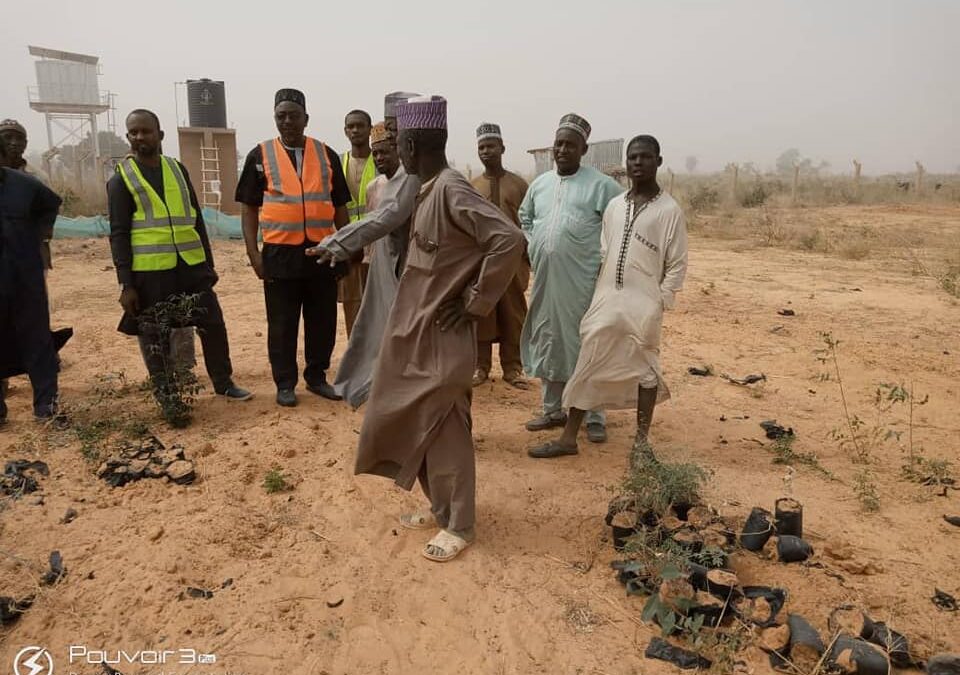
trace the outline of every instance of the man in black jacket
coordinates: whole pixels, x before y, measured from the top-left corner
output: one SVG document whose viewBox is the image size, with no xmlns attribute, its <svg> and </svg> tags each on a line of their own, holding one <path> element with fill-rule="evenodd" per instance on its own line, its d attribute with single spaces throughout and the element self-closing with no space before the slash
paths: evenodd
<svg viewBox="0 0 960 675">
<path fill-rule="evenodd" d="M 44 276 L 44 263 L 41 253 L 41 243 L 44 233 L 52 231 L 61 202 L 60 198 L 38 180 L 19 171 L 4 168 L 6 151 L 0 143 L 0 377 L 26 371 L 33 387 L 34 416 L 41 422 L 64 422 L 58 411 L 58 362 L 49 323 L 48 301 Z M 0 426 L 6 422 L 7 414 L 4 391 L 0 387 Z"/>
<path fill-rule="evenodd" d="M 119 301 L 124 311 L 118 330 L 129 335 L 139 335 L 144 312 L 174 296 L 195 295 L 197 312 L 184 323 L 197 326 L 203 348 L 205 365 L 217 394 L 234 401 L 248 401 L 253 395 L 233 382 L 227 334 L 221 308 L 213 287 L 218 278 L 214 269 L 212 252 L 197 199 L 185 167 L 174 160 L 161 156 L 160 147 L 163 135 L 158 118 L 150 111 L 139 109 L 131 112 L 126 119 L 127 137 L 134 155 L 119 168 L 142 177 L 143 201 L 153 194 L 166 205 L 177 199 L 189 204 L 197 215 L 190 221 L 195 233 L 190 237 L 198 242 L 171 244 L 177 250 L 170 266 L 160 265 L 153 269 L 136 269 L 135 233 L 144 231 L 133 226 L 138 205 L 120 170 L 107 183 L 108 204 L 111 230 L 110 243 L 121 292 Z M 155 378 L 164 374 L 163 355 L 170 353 L 169 336 L 150 334 L 145 355 L 149 372 Z M 181 186 L 175 172 L 171 180 L 186 194 L 168 195 L 169 182 L 165 178 L 163 165 L 176 168 L 184 180 Z M 201 249 L 203 253 L 196 257 L 196 249 Z M 159 249 L 167 246 L 140 247 Z"/>
</svg>

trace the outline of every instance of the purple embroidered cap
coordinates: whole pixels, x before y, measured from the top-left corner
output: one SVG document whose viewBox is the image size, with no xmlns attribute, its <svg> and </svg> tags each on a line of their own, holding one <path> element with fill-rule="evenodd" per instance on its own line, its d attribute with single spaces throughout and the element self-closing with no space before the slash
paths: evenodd
<svg viewBox="0 0 960 675">
<path fill-rule="evenodd" d="M 406 101 L 398 103 L 396 109 L 398 130 L 411 129 L 447 129 L 447 100 L 440 96 L 424 96 L 410 99 Z"/>
</svg>

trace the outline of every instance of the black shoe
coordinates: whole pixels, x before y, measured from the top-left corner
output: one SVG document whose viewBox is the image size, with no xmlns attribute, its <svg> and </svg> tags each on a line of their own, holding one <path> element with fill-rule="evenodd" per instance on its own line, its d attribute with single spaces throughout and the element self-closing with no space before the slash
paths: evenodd
<svg viewBox="0 0 960 675">
<path fill-rule="evenodd" d="M 587 437 L 590 442 L 595 443 L 605 443 L 607 440 L 607 434 L 605 425 L 597 422 L 587 424 Z"/>
<path fill-rule="evenodd" d="M 322 380 L 319 384 L 307 384 L 306 388 L 310 392 L 326 399 L 334 401 L 338 401 L 343 400 L 341 396 L 337 394 L 333 386 L 329 384 L 326 380 Z"/>
<path fill-rule="evenodd" d="M 572 447 L 560 444 L 560 442 L 552 441 L 543 445 L 528 450 L 528 455 L 533 458 L 554 458 L 569 455 L 574 455 L 578 454 L 578 448 L 575 446 Z"/>
<path fill-rule="evenodd" d="M 297 404 L 297 398 L 294 389 L 281 389 L 277 391 L 276 399 L 276 403 L 281 406 L 288 407 L 295 407 Z"/>
<path fill-rule="evenodd" d="M 224 396 L 229 401 L 250 401 L 253 397 L 253 393 L 231 383 L 225 390 L 215 392 L 219 395 Z"/>
</svg>

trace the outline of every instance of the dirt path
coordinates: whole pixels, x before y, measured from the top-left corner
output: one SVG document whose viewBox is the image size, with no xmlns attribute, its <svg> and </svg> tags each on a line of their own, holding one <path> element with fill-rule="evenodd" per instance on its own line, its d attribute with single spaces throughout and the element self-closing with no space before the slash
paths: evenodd
<svg viewBox="0 0 960 675">
<path fill-rule="evenodd" d="M 35 607 L 1 635 L 0 662 L 7 665 L 24 645 L 45 645 L 65 672 L 68 644 L 115 650 L 188 649 L 217 654 L 217 665 L 189 668 L 169 663 L 165 672 L 329 675 L 379 673 L 667 673 L 673 668 L 641 657 L 653 630 L 636 624 L 644 600 L 625 596 L 607 566 L 614 557 L 601 517 L 624 468 L 633 425 L 629 411 L 611 414 L 611 441 L 603 446 L 584 445 L 580 456 L 547 462 L 527 459 L 525 449 L 542 438 L 521 429 L 538 404 L 537 391 L 519 392 L 498 381 L 479 387 L 474 404 L 479 480 L 479 543 L 452 565 L 431 565 L 418 553 L 431 534 L 406 532 L 395 526 L 396 515 L 419 500 L 378 479 L 351 475 L 361 414 L 301 391 L 301 405 L 292 411 L 275 407 L 266 355 L 263 297 L 238 243 L 218 241 L 219 290 L 227 320 L 237 381 L 258 394 L 250 404 L 230 404 L 202 394 L 194 425 L 182 432 L 165 428 L 142 392 L 130 392 L 122 405 L 144 416 L 166 444 L 182 443 L 200 467 L 200 481 L 187 488 L 146 480 L 113 490 L 97 480 L 72 434 L 37 435 L 28 414 L 28 385 L 21 378 L 10 401 L 12 422 L 0 434 L 3 459 L 39 457 L 51 465 L 51 476 L 43 481 L 44 505 L 24 497 L 0 514 L 0 548 L 35 564 L 35 570 L 0 554 L 0 596 L 31 592 L 51 550 L 60 549 L 70 573 L 58 587 L 41 591 Z M 688 285 L 665 328 L 664 365 L 674 398 L 658 410 L 651 438 L 662 458 L 695 461 L 715 471 L 706 497 L 724 513 L 744 516 L 755 503 L 768 507 L 787 489 L 806 505 L 805 521 L 815 548 L 848 542 L 856 562 L 877 562 L 882 571 L 868 576 L 845 571 L 831 557 L 822 558 L 842 579 L 819 569 L 766 563 L 744 554 L 734 558 L 744 580 L 789 588 L 789 611 L 803 613 L 823 630 L 830 607 L 844 601 L 862 602 L 922 646 L 960 650 L 960 615 L 939 612 L 929 600 L 935 586 L 960 596 L 956 562 L 960 531 L 941 520 L 942 513 L 960 514 L 960 492 L 944 498 L 897 478 L 903 455 L 892 443 L 882 448 L 871 465 L 882 506 L 878 515 L 863 516 L 853 488 L 857 468 L 830 435 L 843 421 L 836 382 L 817 379 L 826 368 L 814 358 L 824 330 L 838 338 L 843 381 L 851 408 L 872 423 L 871 396 L 879 382 L 906 382 L 931 399 L 916 412 L 914 433 L 930 456 L 957 460 L 960 443 L 960 307 L 945 293 L 884 260 L 851 261 L 773 249 L 754 249 L 694 238 Z M 136 382 L 144 376 L 135 342 L 114 331 L 120 313 L 107 242 L 59 242 L 52 281 L 56 325 L 74 325 L 77 335 L 64 351 L 63 391 L 67 401 L 85 401 L 107 374 L 122 372 Z M 829 481 L 802 465 L 785 488 L 786 467 L 773 464 L 758 421 L 773 418 L 797 430 L 796 452 L 812 452 L 840 480 Z M 751 389 L 686 374 L 686 367 L 703 364 L 736 376 L 763 371 L 769 381 Z M 275 465 L 295 483 L 293 491 L 269 496 L 260 484 Z M 215 590 L 212 600 L 178 598 L 188 585 Z M 58 522 L 70 506 L 80 513 L 69 525 Z M 960 237 L 960 210 L 947 222 Z M 780 308 L 795 309 L 795 317 L 778 316 Z M 903 430 L 903 410 L 891 415 Z M 125 673 L 162 671 L 119 667 Z"/>
</svg>

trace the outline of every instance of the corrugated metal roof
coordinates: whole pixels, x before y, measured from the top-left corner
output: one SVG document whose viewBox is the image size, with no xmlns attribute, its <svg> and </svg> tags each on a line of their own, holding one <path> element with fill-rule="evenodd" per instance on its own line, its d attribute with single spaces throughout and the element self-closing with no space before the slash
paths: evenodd
<svg viewBox="0 0 960 675">
<path fill-rule="evenodd" d="M 583 163 L 601 171 L 606 171 L 622 166 L 623 160 L 622 156 L 624 139 L 621 138 L 590 142 L 587 152 L 583 159 Z M 553 151 L 552 147 L 539 148 L 528 150 L 529 153 L 534 155 L 536 175 L 540 175 L 554 168 Z"/>
</svg>

